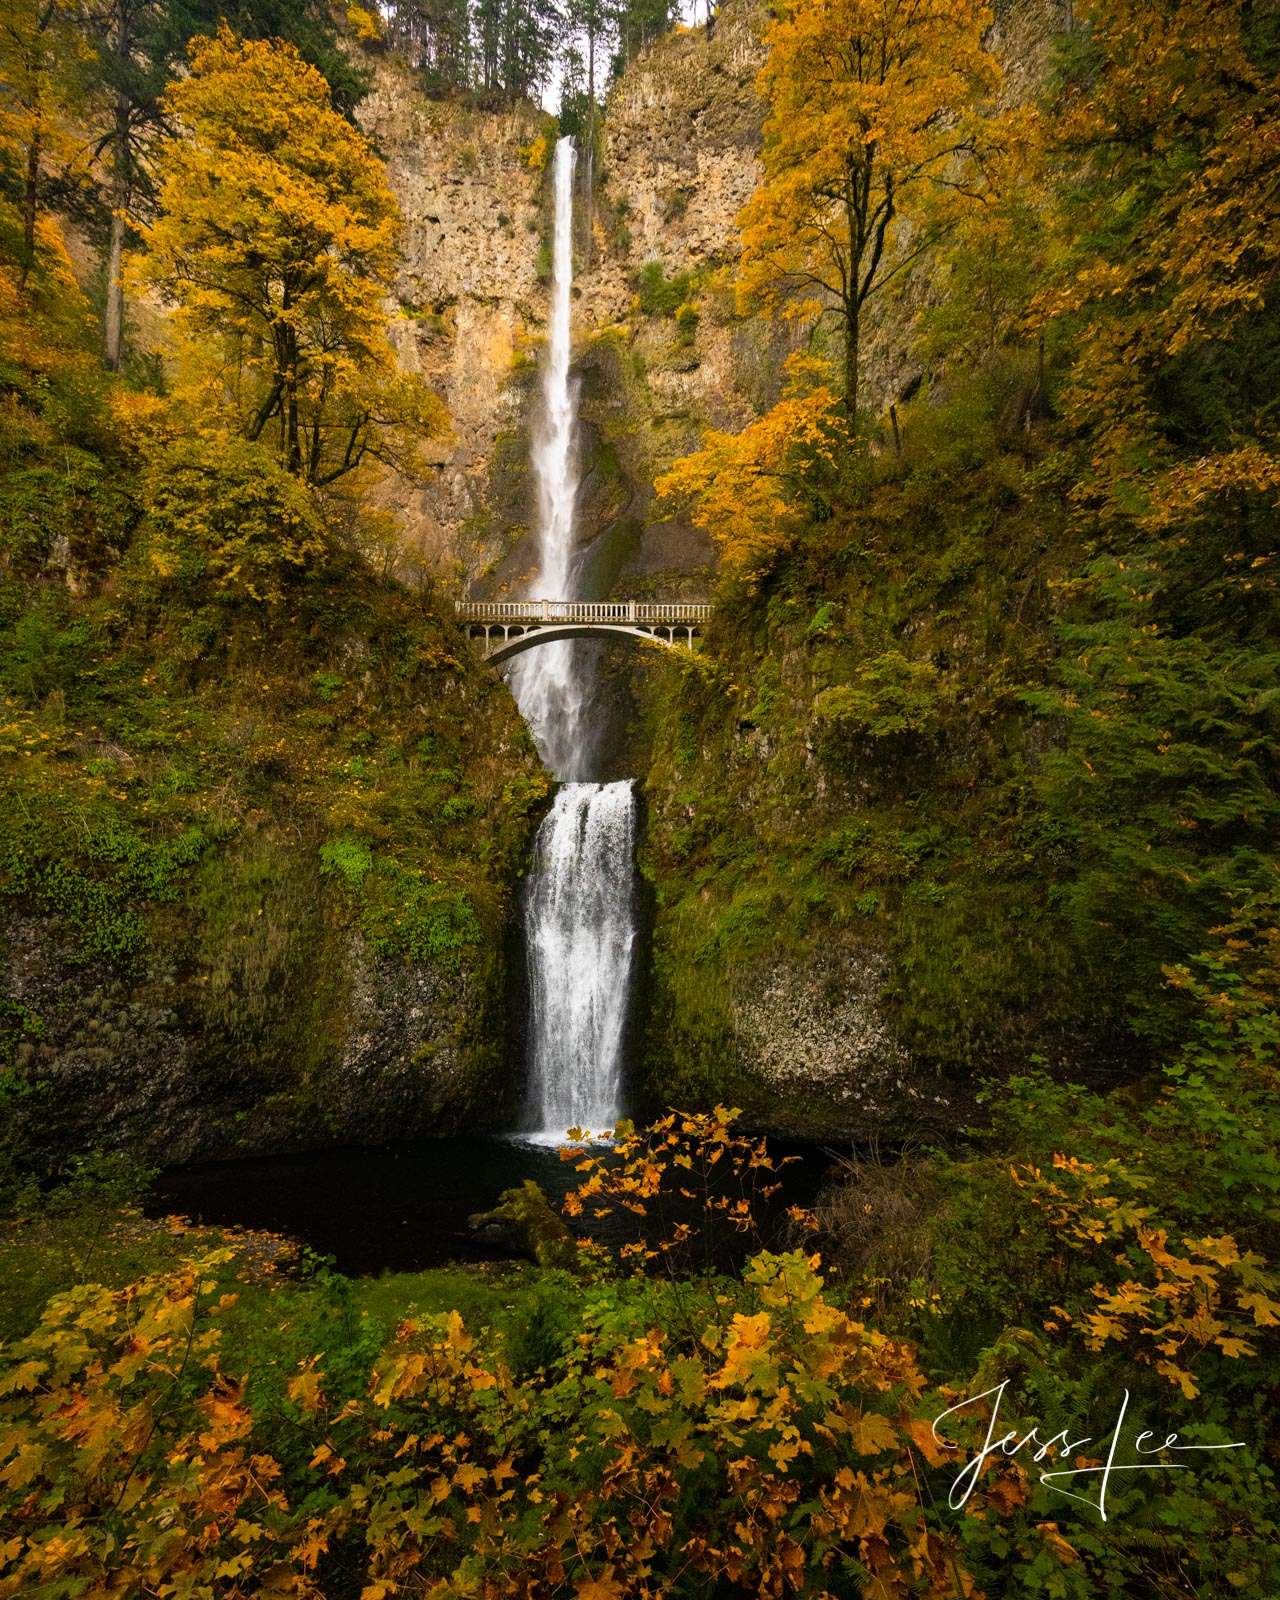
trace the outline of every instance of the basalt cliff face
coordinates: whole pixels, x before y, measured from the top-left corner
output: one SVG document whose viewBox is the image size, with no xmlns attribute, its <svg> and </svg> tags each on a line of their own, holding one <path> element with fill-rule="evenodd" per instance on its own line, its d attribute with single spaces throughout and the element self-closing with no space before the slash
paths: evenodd
<svg viewBox="0 0 1280 1600">
<path fill-rule="evenodd" d="M 404 216 L 403 263 L 395 289 L 400 311 L 391 328 L 401 364 L 427 378 L 446 404 L 453 426 L 451 438 L 440 443 L 435 475 L 423 484 L 391 479 L 384 487 L 389 507 L 398 514 L 405 546 L 412 556 L 437 573 L 469 581 L 490 562 L 490 549 L 527 521 L 526 486 L 529 405 L 547 299 L 539 273 L 545 231 L 540 172 L 529 167 L 529 151 L 539 136 L 540 119 L 531 106 L 490 114 L 424 98 L 405 69 L 380 61 L 374 89 L 361 106 L 361 122 L 382 155 Z"/>
<path fill-rule="evenodd" d="M 581 387 L 579 538 L 591 548 L 590 583 L 594 591 L 705 592 L 714 557 L 706 537 L 653 511 L 651 481 L 710 427 L 739 428 L 776 396 L 780 363 L 791 335 L 734 316 L 731 277 L 738 213 L 755 184 L 763 111 L 753 86 L 762 58 L 760 8 L 735 0 L 709 37 L 704 29 L 668 36 L 630 65 L 610 97 L 595 153 L 578 161 L 574 365 Z M 436 476 L 425 484 L 390 482 L 385 489 L 413 556 L 476 592 L 519 583 L 534 566 L 528 442 L 538 395 L 537 354 L 545 334 L 550 218 L 545 188 L 548 124 L 529 106 L 490 114 L 424 99 L 405 70 L 383 61 L 360 118 L 384 157 L 405 217 L 404 263 L 395 289 L 401 310 L 394 328 L 401 361 L 429 377 L 450 409 L 455 435 L 441 447 Z M 656 290 L 643 291 L 645 267 L 661 276 Z"/>
<path fill-rule="evenodd" d="M 765 107 L 755 84 L 765 57 L 766 8 L 755 0 L 726 0 L 713 26 L 667 34 L 630 63 L 609 94 L 594 153 L 578 161 L 574 334 L 582 414 L 579 537 L 591 550 L 591 588 L 670 596 L 707 593 L 716 557 L 704 535 L 654 504 L 651 483 L 708 428 L 739 430 L 778 399 L 786 355 L 809 340 L 807 330 L 736 315 L 733 279 L 739 248 L 736 219 L 758 180 Z M 359 117 L 385 159 L 406 220 L 395 339 L 403 364 L 428 376 L 448 405 L 455 434 L 441 445 L 436 476 L 424 484 L 389 483 L 386 491 L 414 557 L 476 593 L 519 584 L 535 564 L 527 445 L 538 396 L 537 354 L 545 334 L 551 217 L 544 182 L 551 124 L 530 106 L 489 113 L 423 97 L 411 73 L 383 58 Z M 917 315 L 935 294 L 928 260 L 870 310 L 864 337 L 865 394 L 872 409 L 883 409 L 918 384 L 924 368 L 914 349 Z M 1004 65 L 1003 103 L 1025 101 L 1046 79 L 1050 39 L 1064 17 L 1057 0 L 1013 0 L 999 9 L 993 36 Z"/>
</svg>

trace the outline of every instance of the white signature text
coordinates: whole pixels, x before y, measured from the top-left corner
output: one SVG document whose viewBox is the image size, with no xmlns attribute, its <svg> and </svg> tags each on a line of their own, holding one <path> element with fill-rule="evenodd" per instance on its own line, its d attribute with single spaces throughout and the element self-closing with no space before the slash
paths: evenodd
<svg viewBox="0 0 1280 1600">
<path fill-rule="evenodd" d="M 1008 1384 L 1007 1380 L 946 1410 L 932 1424 L 933 1438 L 938 1445 L 955 1450 L 961 1447 L 938 1432 L 941 1422 L 991 1399 L 991 1413 L 982 1447 L 955 1478 L 948 1500 L 953 1509 L 962 1509 L 978 1485 L 980 1478 L 994 1457 L 1012 1458 L 1024 1451 L 1033 1451 L 1026 1459 L 1038 1465 L 1049 1458 L 1064 1462 L 1073 1459 L 1073 1453 L 1092 1442 L 1092 1435 L 1071 1439 L 1069 1427 L 1042 1441 L 1033 1427 L 1023 1436 L 1016 1428 L 1000 1433 L 999 1408 Z M 1192 1463 L 1173 1460 L 1118 1460 L 1131 1395 L 1126 1388 L 1115 1425 L 1111 1431 L 1105 1461 L 1084 1466 L 1054 1466 L 1040 1473 L 1039 1480 L 1059 1493 L 1094 1509 L 1107 1521 L 1107 1491 L 1113 1475 L 1141 1471 L 1188 1470 Z M 1180 1444 L 1177 1432 L 1168 1434 L 1160 1443 L 1145 1444 L 1156 1436 L 1146 1429 L 1133 1440 L 1132 1451 L 1139 1457 L 1168 1453 L 1172 1455 L 1243 1448 L 1243 1442 L 1222 1445 Z M 1086 1481 L 1097 1478 L 1097 1499 L 1064 1486 L 1065 1482 Z"/>
</svg>

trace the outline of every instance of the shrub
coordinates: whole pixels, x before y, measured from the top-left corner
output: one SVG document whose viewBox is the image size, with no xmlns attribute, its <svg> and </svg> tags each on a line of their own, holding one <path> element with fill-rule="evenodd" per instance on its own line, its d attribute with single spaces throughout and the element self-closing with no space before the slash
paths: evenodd
<svg viewBox="0 0 1280 1600">
<path fill-rule="evenodd" d="M 842 733 L 874 740 L 906 737 L 918 742 L 932 739 L 941 728 L 942 704 L 940 673 L 930 662 L 912 662 L 899 651 L 889 651 L 871 660 L 856 672 L 854 684 L 828 688 L 819 694 L 813 706 L 816 718 Z"/>
<path fill-rule="evenodd" d="M 274 452 L 263 445 L 221 432 L 212 431 L 168 442 L 154 453 L 144 474 L 143 495 L 147 510 L 143 544 L 150 569 L 160 578 L 197 591 L 208 589 L 219 599 L 279 602 L 287 585 L 327 548 L 326 526 L 311 491 L 281 466 Z"/>
<path fill-rule="evenodd" d="M 692 280 L 690 274 L 681 272 L 668 280 L 662 261 L 654 259 L 644 265 L 639 276 L 638 289 L 640 309 L 645 315 L 675 317 L 688 300 Z"/>
</svg>

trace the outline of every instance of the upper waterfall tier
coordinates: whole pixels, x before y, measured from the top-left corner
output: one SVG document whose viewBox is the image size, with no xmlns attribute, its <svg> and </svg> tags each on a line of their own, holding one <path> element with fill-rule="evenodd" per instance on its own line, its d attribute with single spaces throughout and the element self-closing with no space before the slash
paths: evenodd
<svg viewBox="0 0 1280 1600">
<path fill-rule="evenodd" d="M 539 568 L 530 598 L 556 600 L 578 599 L 573 537 L 578 481 L 576 442 L 578 393 L 571 372 L 571 317 L 573 208 L 576 155 L 573 139 L 559 139 L 554 156 L 554 243 L 549 336 L 542 374 L 542 403 L 533 442 L 532 463 L 537 490 L 539 550 Z M 587 688 L 575 666 L 576 644 L 566 641 L 547 645 L 512 666 L 510 685 L 546 762 L 557 777 L 573 781 L 587 777 L 591 743 L 586 722 Z"/>
</svg>

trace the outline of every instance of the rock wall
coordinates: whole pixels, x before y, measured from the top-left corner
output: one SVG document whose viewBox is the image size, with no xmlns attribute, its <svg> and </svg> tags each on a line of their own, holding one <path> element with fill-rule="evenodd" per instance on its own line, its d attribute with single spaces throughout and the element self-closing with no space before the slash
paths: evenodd
<svg viewBox="0 0 1280 1600">
<path fill-rule="evenodd" d="M 729 1025 L 749 1118 L 788 1136 L 820 1139 L 943 1138 L 973 1112 L 973 1086 L 920 1068 L 898 1041 L 880 999 L 890 975 L 890 961 L 869 941 L 835 935 L 820 949 L 800 958 L 779 956 L 751 961 L 732 971 L 729 982 Z"/>
<path fill-rule="evenodd" d="M 103 963 L 87 965 L 57 919 L 23 914 L 6 919 L 4 998 L 28 1008 L 41 1022 L 40 1037 L 18 1044 L 14 1063 L 19 1074 L 49 1091 L 28 1107 L 34 1141 L 126 1149 L 139 1159 L 160 1164 L 447 1133 L 513 1109 L 509 1084 L 505 1082 L 501 971 L 490 950 L 472 968 L 448 975 L 429 965 L 375 957 L 357 932 L 318 943 L 314 928 L 265 924 L 279 946 L 269 966 L 271 983 L 289 1015 L 238 998 L 243 1030 L 200 990 L 205 975 L 174 959 L 155 958 L 140 972 L 123 974 Z"/>
<path fill-rule="evenodd" d="M 600 326 L 624 319 L 632 307 L 636 266 L 659 260 L 670 275 L 731 262 L 737 255 L 736 217 L 756 186 L 765 107 L 754 87 L 765 54 L 761 38 L 765 9 L 754 0 L 729 0 L 710 35 L 704 27 L 668 35 L 634 60 L 609 95 L 603 128 L 604 164 L 597 196 L 596 251 L 585 295 L 591 321 Z M 625 227 L 625 236 L 609 229 L 610 221 Z"/>
<path fill-rule="evenodd" d="M 538 277 L 546 230 L 541 171 L 530 167 L 528 154 L 545 121 L 531 105 L 486 113 L 423 97 L 408 71 L 384 60 L 379 62 L 374 90 L 360 107 L 360 121 L 382 155 L 404 216 L 403 262 L 395 287 L 399 310 L 391 331 L 402 365 L 425 376 L 444 400 L 453 423 L 453 438 L 440 442 L 435 476 L 424 484 L 387 480 L 386 504 L 398 514 L 408 550 L 432 570 L 467 582 L 485 571 L 492 559 L 528 521 L 526 490 L 528 403 L 546 315 L 546 288 Z"/>
<path fill-rule="evenodd" d="M 593 585 L 602 594 L 615 585 L 669 593 L 704 592 L 714 555 L 704 535 L 651 514 L 651 481 L 710 427 L 739 428 L 776 396 L 779 352 L 789 335 L 738 322 L 733 313 L 730 269 L 737 249 L 735 219 L 755 183 L 763 108 L 752 86 L 761 61 L 761 8 L 751 0 L 733 0 L 708 38 L 705 28 L 669 35 L 632 63 L 609 98 L 598 160 L 579 162 L 574 334 L 582 396 L 580 539 L 595 550 Z M 384 492 L 412 557 L 465 588 L 485 592 L 522 583 L 536 562 L 527 451 L 538 399 L 537 355 L 545 334 L 551 220 L 543 168 L 530 165 L 530 149 L 551 124 L 529 105 L 491 114 L 425 99 L 407 71 L 383 60 L 359 117 L 384 158 L 406 221 L 393 336 L 403 364 L 430 379 L 455 423 L 453 438 L 440 446 L 435 476 L 424 484 L 388 479 Z M 647 316 L 636 295 L 640 273 L 647 262 L 660 262 L 668 278 L 688 277 L 699 315 L 695 334 L 678 336 L 671 312 Z"/>
<path fill-rule="evenodd" d="M 654 506 L 651 483 L 710 428 L 738 430 L 779 398 L 786 355 L 808 340 L 808 331 L 735 315 L 733 280 L 738 250 L 737 217 L 756 185 L 765 108 L 754 84 L 764 60 L 767 8 L 757 0 L 726 0 L 714 25 L 669 33 L 631 62 L 609 95 L 596 154 L 579 162 L 574 334 L 582 394 L 580 539 L 591 550 L 592 591 L 673 596 L 707 593 L 715 556 L 705 536 Z M 537 400 L 537 356 L 546 328 L 550 224 L 544 170 L 530 165 L 530 146 L 554 126 L 531 105 L 487 113 L 424 98 L 410 73 L 383 59 L 360 119 L 383 155 L 406 221 L 395 340 L 404 364 L 430 378 L 454 418 L 454 438 L 440 447 L 436 477 L 423 485 L 389 481 L 385 492 L 414 557 L 468 590 L 487 593 L 522 584 L 536 564 L 527 451 Z M 937 295 L 927 260 L 868 310 L 863 353 L 865 403 L 880 410 L 913 389 L 924 373 L 914 347 L 917 316 Z M 1006 67 L 1002 104 L 1020 103 L 1037 92 L 1048 70 L 1049 40 L 1064 16 L 1057 0 L 1005 0 L 992 35 Z M 674 304 L 656 309 L 642 283 L 657 266 L 664 285 L 680 284 L 693 316 L 677 325 Z"/>
<path fill-rule="evenodd" d="M 582 286 L 583 419 L 590 446 L 608 453 L 627 489 L 625 512 L 585 530 L 614 548 L 607 575 L 615 593 L 701 598 L 709 594 L 716 554 L 705 534 L 654 504 L 651 483 L 680 455 L 698 447 L 705 429 L 739 430 L 777 398 L 782 363 L 796 336 L 792 331 L 735 316 L 732 274 L 739 250 L 736 218 L 756 184 L 764 105 L 753 87 L 765 54 L 761 40 L 765 11 L 755 0 L 731 0 L 709 34 L 705 27 L 668 34 L 631 63 L 609 96 L 603 128 L 601 169 L 593 193 L 592 242 Z M 667 286 L 679 286 L 688 310 L 679 319 Z"/>
</svg>

